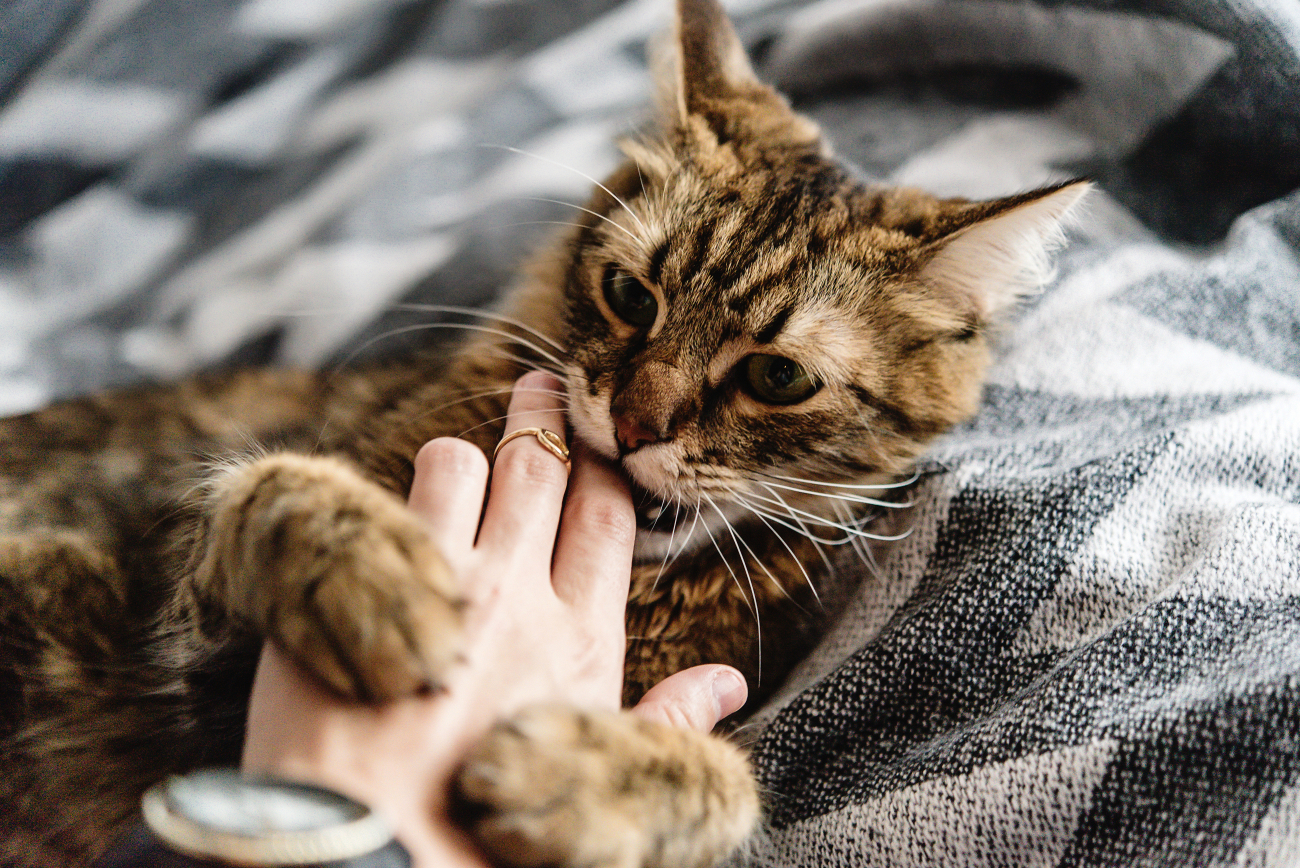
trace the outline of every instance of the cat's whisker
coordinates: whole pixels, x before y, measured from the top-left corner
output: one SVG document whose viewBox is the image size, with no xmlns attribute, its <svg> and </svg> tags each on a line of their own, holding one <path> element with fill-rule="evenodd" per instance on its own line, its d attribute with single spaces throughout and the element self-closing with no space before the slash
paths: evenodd
<svg viewBox="0 0 1300 868">
<path fill-rule="evenodd" d="M 637 171 L 639 181 L 642 195 L 642 198 L 648 202 L 650 198 L 646 188 L 644 176 L 642 172 L 640 164 L 634 160 L 633 163 Z"/>
<path fill-rule="evenodd" d="M 732 530 L 733 537 L 749 554 L 753 561 L 767 576 L 773 585 L 788 599 L 794 602 L 793 598 L 750 545 L 743 537 Z M 730 522 L 715 505 L 714 509 L 719 512 L 720 516 L 729 529 L 733 528 Z M 797 601 L 794 605 L 798 606 Z M 805 572 L 805 579 L 807 577 Z"/>
<path fill-rule="evenodd" d="M 751 608 L 751 611 L 758 619 L 757 604 L 756 598 L 752 603 L 745 595 L 744 587 L 740 584 L 739 579 L 731 565 L 722 550 L 715 536 L 706 521 L 703 526 L 705 532 L 718 554 L 721 561 L 728 571 L 745 601 L 747 606 Z"/>
<path fill-rule="evenodd" d="M 743 569 L 753 602 L 753 612 L 756 624 L 757 648 L 757 680 L 761 684 L 762 668 L 762 638 L 761 617 L 757 594 L 744 552 L 741 548 L 741 540 L 733 527 L 715 501 L 706 494 L 702 494 L 703 498 L 719 517 L 723 525 L 729 533 L 736 548 L 738 558 Z"/>
<path fill-rule="evenodd" d="M 529 372 L 547 373 L 562 379 L 564 378 L 564 372 L 560 369 L 537 362 L 537 361 L 501 348 L 493 348 L 492 357 L 513 362 Z"/>
<path fill-rule="evenodd" d="M 416 324 L 394 328 L 370 339 L 359 346 L 339 365 L 340 369 L 345 366 L 366 349 L 381 341 L 403 334 L 426 330 L 458 329 L 503 337 L 520 344 L 536 353 L 544 359 L 562 368 L 564 363 L 550 352 L 522 337 L 505 331 L 473 323 L 455 323 L 437 322 Z"/>
<path fill-rule="evenodd" d="M 779 494 L 779 492 L 774 492 L 781 506 L 786 509 L 790 517 L 798 527 L 792 526 L 767 509 L 757 507 L 747 501 L 742 501 L 749 508 L 757 513 L 765 513 L 773 520 L 799 534 L 809 541 L 827 569 L 828 575 L 832 576 L 836 575 L 837 571 L 821 542 L 796 515 L 789 511 L 789 506 Z"/>
<path fill-rule="evenodd" d="M 649 235 L 649 230 L 637 215 L 625 201 L 614 193 L 605 185 L 593 177 L 582 171 L 539 154 L 527 151 L 513 146 L 489 144 L 484 143 L 483 147 L 495 148 L 536 159 L 572 172 L 590 182 L 610 196 L 617 203 L 637 222 L 643 232 Z"/>
<path fill-rule="evenodd" d="M 889 535 L 875 534 L 858 529 L 853 523 L 845 524 L 817 514 L 795 508 L 782 500 L 781 503 L 790 511 L 816 524 L 841 531 L 846 535 L 846 539 L 840 540 L 837 544 L 843 544 L 848 541 L 848 537 L 856 536 L 877 541 L 895 541 L 903 539 L 910 535 L 910 530 L 900 535 Z M 769 503 L 778 502 L 755 492 L 751 492 L 752 496 Z"/>
<path fill-rule="evenodd" d="M 470 392 L 459 398 L 442 403 L 432 407 L 422 407 L 418 415 L 407 418 L 405 422 L 410 423 L 449 408 L 483 398 L 512 393 L 514 386 L 504 386 Z M 557 390 L 554 394 L 560 394 Z"/>
<path fill-rule="evenodd" d="M 535 410 L 515 411 L 510 414 L 503 414 L 486 420 L 468 428 L 464 429 L 455 436 L 462 437 L 481 428 L 506 420 L 511 415 L 519 416 L 555 412 L 548 408 Z M 552 390 L 536 390 L 537 392 L 557 395 L 560 394 Z"/>
<path fill-rule="evenodd" d="M 859 537 L 854 536 L 851 546 L 861 562 L 865 565 L 869 565 L 873 560 L 870 547 Z M 852 524 L 856 527 L 861 526 L 857 523 L 864 517 L 855 517 L 843 503 L 833 501 L 831 505 L 837 516 L 843 522 Z"/>
<path fill-rule="evenodd" d="M 755 509 L 746 502 L 739 498 L 735 498 L 735 501 L 757 517 L 760 521 L 785 549 L 790 556 L 792 561 L 799 570 L 805 580 L 819 606 L 823 605 L 815 585 L 804 566 L 779 531 L 774 528 L 761 510 Z"/>
<path fill-rule="evenodd" d="M 844 483 L 787 476 L 759 471 L 756 473 L 767 478 L 809 486 L 819 486 L 842 489 L 857 490 L 887 490 L 903 488 L 913 484 L 920 479 L 919 469 L 906 479 L 889 483 L 867 484 Z"/>
<path fill-rule="evenodd" d="M 905 509 L 914 505 L 914 501 L 889 501 L 852 494 L 840 494 L 832 492 L 823 492 L 771 482 L 761 483 L 768 487 L 781 489 L 785 491 L 838 501 L 845 501 L 862 505 L 891 509 Z"/>
<path fill-rule="evenodd" d="M 445 328 L 462 328 L 466 330 L 502 337 L 514 342 L 530 350 L 546 361 L 554 365 L 558 369 L 563 369 L 564 363 L 558 356 L 528 339 L 504 330 L 474 323 L 436 323 L 428 325 L 432 327 Z"/>
<path fill-rule="evenodd" d="M 527 201 L 532 201 L 564 205 L 594 216 L 628 236 L 637 246 L 644 247 L 645 241 L 623 226 L 606 216 L 585 207 L 561 200 L 537 197 L 522 197 Z"/>
<path fill-rule="evenodd" d="M 479 317 L 486 320 L 497 321 L 517 328 L 545 342 L 559 352 L 566 352 L 565 347 L 554 338 L 516 318 L 493 311 L 461 306 L 430 303 L 414 303 L 402 302 L 391 306 L 396 310 L 408 310 L 418 312 L 445 313 Z"/>
<path fill-rule="evenodd" d="M 686 546 L 693 537 L 701 517 L 701 502 L 699 497 L 697 496 L 693 512 L 694 516 L 691 525 L 686 534 L 684 541 L 678 551 L 671 554 L 671 557 L 666 564 L 670 567 L 680 556 L 686 550 Z"/>
<path fill-rule="evenodd" d="M 673 546 L 681 520 L 680 511 L 674 510 L 673 519 L 673 524 L 671 529 L 668 543 L 658 572 L 652 586 L 652 592 L 657 589 L 659 583 L 670 562 L 670 558 L 675 560 L 675 556 L 673 556 Z M 698 520 L 698 510 L 697 512 L 696 520 Z"/>
<path fill-rule="evenodd" d="M 735 501 L 756 514 L 762 513 L 771 521 L 795 533 L 811 542 L 837 546 L 846 544 L 851 540 L 847 537 L 830 539 L 819 536 L 808 529 L 798 517 L 791 515 L 789 521 L 777 514 L 766 510 L 737 496 Z"/>
<path fill-rule="evenodd" d="M 505 224 L 501 224 L 501 228 L 513 228 L 525 226 L 534 226 L 541 225 L 562 226 L 581 230 L 587 228 L 582 224 L 568 221 L 548 220 L 534 220 L 532 221 L 519 221 Z"/>
</svg>

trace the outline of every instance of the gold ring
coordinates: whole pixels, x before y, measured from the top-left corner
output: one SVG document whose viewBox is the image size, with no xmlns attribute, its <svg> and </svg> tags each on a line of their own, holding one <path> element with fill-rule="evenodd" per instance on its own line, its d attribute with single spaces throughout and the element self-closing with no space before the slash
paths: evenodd
<svg viewBox="0 0 1300 868">
<path fill-rule="evenodd" d="M 562 436 L 550 430 L 536 427 L 527 427 L 518 429 L 503 437 L 496 446 L 493 455 L 493 462 L 503 447 L 512 440 L 522 436 L 534 436 L 544 448 L 564 463 L 566 471 L 572 468 L 568 449 Z"/>
</svg>

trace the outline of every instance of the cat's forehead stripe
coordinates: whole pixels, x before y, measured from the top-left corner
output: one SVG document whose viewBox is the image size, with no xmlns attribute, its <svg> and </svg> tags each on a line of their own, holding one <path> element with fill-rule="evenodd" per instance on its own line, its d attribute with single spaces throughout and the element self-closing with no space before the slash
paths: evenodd
<svg viewBox="0 0 1300 868">
<path fill-rule="evenodd" d="M 755 330 L 754 337 L 757 342 L 761 344 L 771 343 L 780 333 L 785 326 L 794 308 L 793 304 L 787 304 L 776 312 L 767 323 Z"/>
<path fill-rule="evenodd" d="M 664 239 L 658 244 L 649 257 L 647 271 L 647 277 L 651 283 L 657 285 L 661 284 L 664 261 L 669 251 L 669 239 Z"/>
</svg>

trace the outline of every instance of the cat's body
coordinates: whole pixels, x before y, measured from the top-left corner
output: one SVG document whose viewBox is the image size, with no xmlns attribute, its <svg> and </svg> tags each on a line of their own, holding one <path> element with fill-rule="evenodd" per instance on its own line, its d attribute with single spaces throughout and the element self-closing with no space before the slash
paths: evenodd
<svg viewBox="0 0 1300 868">
<path fill-rule="evenodd" d="M 628 613 L 627 699 L 676 670 L 701 662 L 730 662 L 748 675 L 754 697 L 773 687 L 816 637 L 818 607 L 802 564 L 818 563 L 815 537 L 858 532 L 845 518 L 908 465 L 930 439 L 974 411 L 987 358 L 984 328 L 1016 298 L 1082 187 L 1057 188 L 985 204 L 937 200 L 916 192 L 866 188 L 828 157 L 815 129 L 754 78 L 720 9 L 709 0 L 681 0 L 678 72 L 666 89 L 662 134 L 625 146 L 630 160 L 597 191 L 574 231 L 533 266 L 493 325 L 454 353 L 330 375 L 275 371 L 213 375 L 189 383 L 85 399 L 0 423 L 0 764 L 0 860 L 21 864 L 72 864 L 100 852 L 132 814 L 141 789 L 168 772 L 236 760 L 252 665 L 266 635 L 344 695 L 381 700 L 434 684 L 457 653 L 458 588 L 414 519 L 401 507 L 418 447 L 435 436 L 462 436 L 492 452 L 514 378 L 536 365 L 565 377 L 574 436 L 623 466 L 633 480 L 643 521 Z M 732 848 L 754 822 L 756 791 L 737 753 L 718 739 L 646 727 L 629 717 L 551 708 L 488 740 L 461 780 L 465 796 L 490 808 L 477 833 L 497 859 L 528 861 L 544 848 L 555 864 L 708 865 Z M 502 807 L 555 802 L 533 769 L 602 750 L 601 778 L 567 783 L 569 814 Z"/>
</svg>

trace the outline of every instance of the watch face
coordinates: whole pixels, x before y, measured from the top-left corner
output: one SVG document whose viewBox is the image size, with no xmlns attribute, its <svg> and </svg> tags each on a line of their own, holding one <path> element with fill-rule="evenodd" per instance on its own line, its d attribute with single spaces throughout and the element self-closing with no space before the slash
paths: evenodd
<svg viewBox="0 0 1300 868">
<path fill-rule="evenodd" d="M 341 795 L 315 787 L 256 777 L 242 777 L 232 770 L 211 770 L 191 774 L 168 782 L 165 793 L 168 806 L 172 811 L 200 825 L 237 834 L 255 836 L 273 832 L 300 832 L 335 827 L 364 817 L 369 812 L 365 807 Z"/>
<path fill-rule="evenodd" d="M 167 848 L 194 858 L 250 866 L 311 865 L 359 858 L 394 844 L 391 831 L 379 816 L 350 798 L 318 787 L 262 777 L 244 776 L 234 769 L 201 771 L 169 779 L 145 792 L 141 806 L 146 825 Z"/>
</svg>

